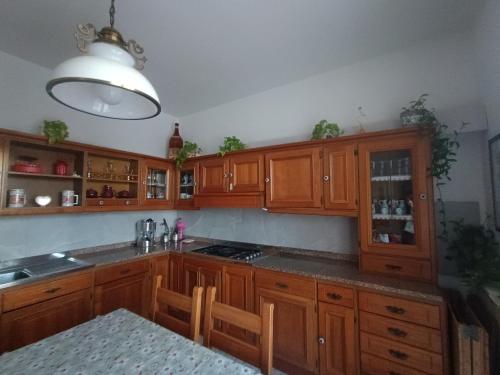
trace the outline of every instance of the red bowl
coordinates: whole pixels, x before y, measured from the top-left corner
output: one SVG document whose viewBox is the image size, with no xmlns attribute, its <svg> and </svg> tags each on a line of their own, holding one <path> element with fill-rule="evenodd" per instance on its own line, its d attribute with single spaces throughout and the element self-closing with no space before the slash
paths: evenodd
<svg viewBox="0 0 500 375">
<path fill-rule="evenodd" d="M 43 170 L 41 166 L 39 165 L 28 165 L 16 164 L 12 167 L 13 171 L 27 173 L 43 173 Z"/>
</svg>

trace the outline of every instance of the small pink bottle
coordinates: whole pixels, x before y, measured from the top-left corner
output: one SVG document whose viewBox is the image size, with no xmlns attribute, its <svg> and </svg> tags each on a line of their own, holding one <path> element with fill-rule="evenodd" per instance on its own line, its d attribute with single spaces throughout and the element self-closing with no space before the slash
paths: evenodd
<svg viewBox="0 0 500 375">
<path fill-rule="evenodd" d="M 184 239 L 184 233 L 186 226 L 187 225 L 183 222 L 181 218 L 178 218 L 176 223 L 176 227 L 178 235 L 178 240 L 180 241 Z"/>
</svg>

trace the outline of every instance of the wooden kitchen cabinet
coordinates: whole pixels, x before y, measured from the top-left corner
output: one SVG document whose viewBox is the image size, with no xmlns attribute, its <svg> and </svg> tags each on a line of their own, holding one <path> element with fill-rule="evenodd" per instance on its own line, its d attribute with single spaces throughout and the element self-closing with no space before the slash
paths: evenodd
<svg viewBox="0 0 500 375">
<path fill-rule="evenodd" d="M 21 287 L 9 289 L 3 294 L 2 313 L 0 317 L 0 330 L 1 334 L 0 347 L 0 352 L 13 350 L 17 348 L 37 341 L 82 323 L 92 318 L 92 274 L 87 272 L 69 276 L 51 279 Z"/>
<path fill-rule="evenodd" d="M 144 159 L 141 164 L 141 177 L 140 200 L 140 205 L 150 208 L 173 208 L 174 198 L 174 168 L 172 163 L 166 161 L 164 162 L 152 159 Z"/>
<path fill-rule="evenodd" d="M 194 198 L 198 193 L 198 182 L 199 178 L 198 173 L 198 162 L 185 162 L 181 168 L 177 168 L 175 172 L 175 182 L 176 186 L 175 193 L 175 209 L 196 209 Z"/>
<path fill-rule="evenodd" d="M 324 209 L 340 211 L 338 212 L 357 210 L 358 206 L 358 184 L 357 178 L 358 174 L 357 167 L 357 145 L 354 143 L 336 143 L 329 146 L 325 146 L 323 159 L 324 171 L 323 181 L 324 183 Z"/>
<path fill-rule="evenodd" d="M 353 308 L 349 308 L 339 305 L 321 302 L 319 304 L 319 344 L 320 370 L 321 374 L 336 375 L 353 375 L 357 374 L 356 338 L 355 313 Z"/>
<path fill-rule="evenodd" d="M 317 320 L 315 296 L 315 280 L 294 277 L 281 273 L 256 270 L 255 276 L 257 312 L 265 302 L 274 304 L 274 361 L 273 366 L 288 373 L 299 374 L 309 374 L 317 372 Z"/>
<path fill-rule="evenodd" d="M 229 170 L 229 160 L 221 157 L 213 157 L 215 158 L 204 159 L 199 161 L 199 183 L 198 192 L 199 194 L 212 193 L 223 193 L 227 191 L 229 182 L 228 176 Z"/>
<path fill-rule="evenodd" d="M 191 296 L 194 286 L 200 286 L 204 288 L 205 291 L 208 286 L 214 286 L 217 290 L 216 299 L 221 302 L 222 288 L 222 265 L 217 263 L 197 260 L 186 257 L 183 263 L 184 285 L 184 294 Z"/>
<path fill-rule="evenodd" d="M 178 293 L 184 293 L 183 280 L 183 258 L 182 254 L 174 253 L 170 253 L 168 261 L 168 283 L 167 287 L 168 289 Z"/>
<path fill-rule="evenodd" d="M 146 259 L 141 261 L 129 262 L 111 266 L 103 267 L 96 270 L 95 283 L 95 300 L 94 307 L 95 315 L 103 315 L 120 308 L 124 308 L 130 311 L 147 318 L 149 316 L 150 304 L 151 285 L 149 271 L 149 263 Z"/>
<path fill-rule="evenodd" d="M 251 267 L 243 265 L 231 265 L 224 266 L 222 284 L 222 303 L 253 313 L 255 312 L 254 295 L 254 285 L 253 278 L 254 272 Z M 231 336 L 251 342 L 255 341 L 255 335 L 238 327 L 225 323 L 223 325 L 223 331 Z"/>
<path fill-rule="evenodd" d="M 320 208 L 322 205 L 322 178 L 321 147 L 307 147 L 301 148 L 265 153 L 266 185 L 266 207 L 271 208 Z"/>
<path fill-rule="evenodd" d="M 230 180 L 229 187 L 229 191 L 233 193 L 263 192 L 265 187 L 264 180 L 264 157 L 263 153 L 244 153 L 231 156 L 229 159 L 229 176 Z"/>
<path fill-rule="evenodd" d="M 431 281 L 435 280 L 436 274 L 433 233 L 434 220 L 433 211 L 432 183 L 427 170 L 430 160 L 430 148 L 429 139 L 419 133 L 381 137 L 366 140 L 359 143 L 359 159 L 361 268 L 365 271 L 383 273 L 395 276 Z"/>
</svg>

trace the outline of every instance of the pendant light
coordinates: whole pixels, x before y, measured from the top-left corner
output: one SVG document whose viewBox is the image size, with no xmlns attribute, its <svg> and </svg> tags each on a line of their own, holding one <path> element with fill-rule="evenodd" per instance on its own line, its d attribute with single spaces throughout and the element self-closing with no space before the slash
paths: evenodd
<svg viewBox="0 0 500 375">
<path fill-rule="evenodd" d="M 102 28 L 98 33 L 92 24 L 79 24 L 74 35 L 77 41 L 77 47 L 85 55 L 72 58 L 58 65 L 53 71 L 52 78 L 46 85 L 47 93 L 55 100 L 73 109 L 101 117 L 134 120 L 145 119 L 157 116 L 161 110 L 159 99 L 155 90 L 146 77 L 138 71 L 143 69 L 146 58 L 142 55 L 145 50 L 134 40 L 124 41 L 121 35 L 114 27 L 114 17 L 115 11 L 114 0 L 112 0 L 109 12 L 110 18 L 110 26 Z"/>
</svg>

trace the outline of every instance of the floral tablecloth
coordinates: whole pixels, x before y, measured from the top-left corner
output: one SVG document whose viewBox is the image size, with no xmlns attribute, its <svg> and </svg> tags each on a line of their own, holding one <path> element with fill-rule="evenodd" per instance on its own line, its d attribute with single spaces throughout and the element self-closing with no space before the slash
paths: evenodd
<svg viewBox="0 0 500 375">
<path fill-rule="evenodd" d="M 202 374 L 246 375 L 258 374 L 257 370 L 217 353 L 124 309 L 120 309 L 106 315 L 98 317 L 90 321 L 30 345 L 0 356 L 0 374 L 69 374 L 73 375 L 84 374 Z"/>
</svg>

